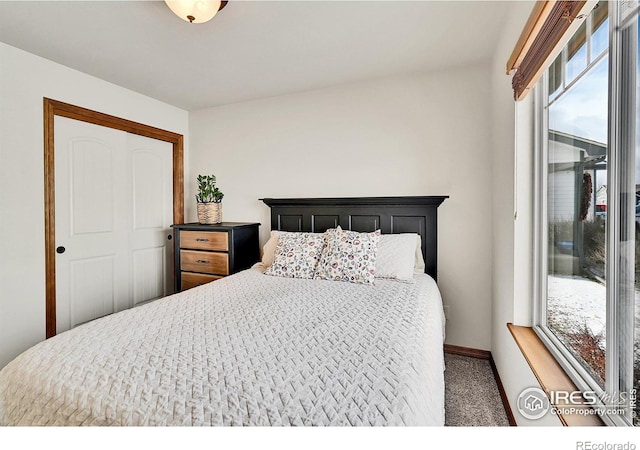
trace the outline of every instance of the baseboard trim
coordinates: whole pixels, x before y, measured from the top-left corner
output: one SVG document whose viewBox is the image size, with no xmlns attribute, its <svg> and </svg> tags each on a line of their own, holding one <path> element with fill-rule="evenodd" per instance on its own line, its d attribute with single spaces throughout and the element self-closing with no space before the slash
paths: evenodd
<svg viewBox="0 0 640 450">
<path fill-rule="evenodd" d="M 444 344 L 444 352 L 449 354 L 470 357 L 484 360 L 488 360 L 494 376 L 505 412 L 510 426 L 517 426 L 514 416 L 496 366 L 490 351 L 477 349 L 466 347 Z"/>
<path fill-rule="evenodd" d="M 504 388 L 492 355 L 489 357 L 489 362 L 497 384 L 499 392 L 508 421 L 510 426 L 517 426 L 516 420 L 512 410 L 511 409 L 506 392 Z"/>
<path fill-rule="evenodd" d="M 444 344 L 444 352 L 455 355 L 471 357 L 485 360 L 489 360 L 491 357 L 490 351 L 477 349 L 466 347 Z"/>
</svg>

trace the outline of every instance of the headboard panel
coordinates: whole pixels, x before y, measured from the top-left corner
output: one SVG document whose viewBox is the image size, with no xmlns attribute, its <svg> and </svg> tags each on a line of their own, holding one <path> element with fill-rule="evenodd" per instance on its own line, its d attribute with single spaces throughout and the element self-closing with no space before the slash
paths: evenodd
<svg viewBox="0 0 640 450">
<path fill-rule="evenodd" d="M 261 200 L 271 208 L 271 230 L 302 232 L 322 232 L 339 225 L 344 229 L 362 232 L 369 232 L 380 229 L 383 234 L 418 233 L 422 240 L 422 251 L 425 262 L 425 273 L 437 279 L 437 216 L 438 206 L 449 196 L 421 196 L 417 197 L 370 197 L 348 198 L 298 198 L 284 199 L 266 198 Z"/>
</svg>

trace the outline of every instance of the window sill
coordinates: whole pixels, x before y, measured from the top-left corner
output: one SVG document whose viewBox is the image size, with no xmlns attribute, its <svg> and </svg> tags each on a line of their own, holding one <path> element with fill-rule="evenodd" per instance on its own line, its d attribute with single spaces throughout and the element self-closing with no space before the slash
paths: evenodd
<svg viewBox="0 0 640 450">
<path fill-rule="evenodd" d="M 528 327 L 516 326 L 511 323 L 507 323 L 508 328 L 545 393 L 550 397 L 550 392 L 556 391 L 574 392 L 579 390 L 539 338 L 532 328 Z M 596 414 L 556 414 L 564 426 L 604 426 L 602 421 Z M 553 407 L 563 406 L 551 402 Z"/>
</svg>

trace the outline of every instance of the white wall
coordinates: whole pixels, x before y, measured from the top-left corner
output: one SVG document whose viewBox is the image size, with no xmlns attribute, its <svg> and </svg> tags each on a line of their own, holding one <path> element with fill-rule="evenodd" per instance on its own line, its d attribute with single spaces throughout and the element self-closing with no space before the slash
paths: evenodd
<svg viewBox="0 0 640 450">
<path fill-rule="evenodd" d="M 196 174 L 215 174 L 224 193 L 223 210 L 224 220 L 261 222 L 261 243 L 265 242 L 269 232 L 269 208 L 257 199 L 267 197 L 317 197 L 451 195 L 439 208 L 439 280 L 445 304 L 450 305 L 446 343 L 489 350 L 491 343 L 491 249 L 492 203 L 489 76 L 488 66 L 473 66 L 422 75 L 406 76 L 352 84 L 190 112 L 191 171 L 185 175 L 187 218 L 196 220 L 194 196 Z"/>
<path fill-rule="evenodd" d="M 0 286 L 0 369 L 20 352 L 45 338 L 44 210 L 43 115 L 43 96 L 186 135 L 188 128 L 188 116 L 187 112 L 41 58 L 4 44 L 0 44 Z"/>
<path fill-rule="evenodd" d="M 510 77 L 504 74 L 506 63 L 533 6 L 533 2 L 510 2 L 511 8 L 492 63 L 491 83 L 493 106 L 493 246 L 493 270 L 492 353 L 513 413 L 518 424 L 544 426 L 560 425 L 559 419 L 549 414 L 540 420 L 533 421 L 526 419 L 519 414 L 516 407 L 517 396 L 527 387 L 540 386 L 506 326 L 507 322 L 525 326 L 531 326 L 531 314 L 533 263 L 532 241 L 533 223 L 532 212 L 533 190 L 533 129 L 532 98 L 531 94 L 523 101 L 514 103 Z"/>
<path fill-rule="evenodd" d="M 509 77 L 504 74 L 505 63 L 533 4 L 514 1 L 492 64 L 347 85 L 192 112 L 186 112 L 0 43 L 0 283 L 0 367 L 31 345 L 45 338 L 42 97 L 48 97 L 188 135 L 190 152 L 185 153 L 185 181 L 187 218 L 195 221 L 194 180 L 198 173 L 215 173 L 225 194 L 224 219 L 262 222 L 261 237 L 264 244 L 269 228 L 268 208 L 257 199 L 266 197 L 431 195 L 451 195 L 440 208 L 439 281 L 449 312 L 447 343 L 491 350 L 518 424 L 557 425 L 555 417 L 529 423 L 515 411 L 515 400 L 523 388 L 538 384 L 507 329 L 506 322 L 529 325 L 531 294 L 531 168 L 530 103 L 513 103 Z"/>
</svg>

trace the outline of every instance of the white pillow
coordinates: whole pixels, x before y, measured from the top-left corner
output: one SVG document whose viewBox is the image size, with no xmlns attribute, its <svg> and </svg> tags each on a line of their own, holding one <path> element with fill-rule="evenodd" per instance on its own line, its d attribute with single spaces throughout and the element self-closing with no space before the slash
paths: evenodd
<svg viewBox="0 0 640 450">
<path fill-rule="evenodd" d="M 277 246 L 278 238 L 279 231 L 271 231 L 270 237 L 263 247 L 262 264 L 265 269 L 272 265 L 274 260 L 276 247 Z"/>
<path fill-rule="evenodd" d="M 419 234 L 409 233 L 404 233 L 400 234 L 386 234 L 381 236 L 378 245 L 378 249 L 375 270 L 375 277 L 395 279 L 403 281 L 412 281 L 414 273 L 421 269 L 424 273 L 424 262 L 421 250 L 421 240 Z"/>
<path fill-rule="evenodd" d="M 416 234 L 416 244 L 415 257 L 414 274 L 425 274 L 425 263 L 422 251 L 422 247 L 421 236 L 418 234 Z"/>
</svg>

